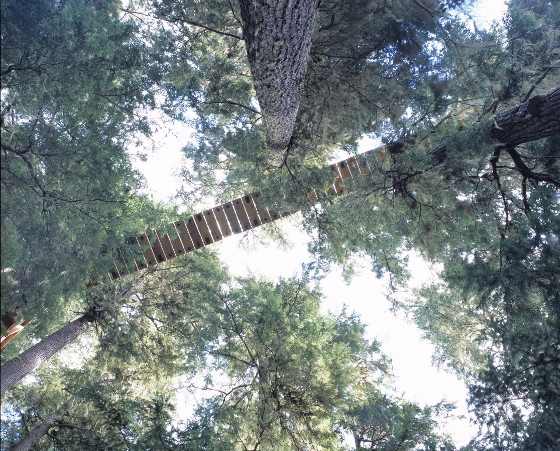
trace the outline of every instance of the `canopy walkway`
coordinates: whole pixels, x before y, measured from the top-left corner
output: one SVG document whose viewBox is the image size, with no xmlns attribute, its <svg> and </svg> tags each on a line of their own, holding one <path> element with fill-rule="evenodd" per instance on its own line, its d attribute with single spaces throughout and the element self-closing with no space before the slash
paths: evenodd
<svg viewBox="0 0 560 451">
<path fill-rule="evenodd" d="M 176 221 L 166 229 L 172 232 L 161 233 L 157 230 L 148 231 L 128 240 L 127 246 L 120 249 L 114 265 L 105 276 L 96 275 L 91 277 L 87 286 L 92 287 L 99 284 L 108 276 L 109 280 L 114 280 L 133 272 L 142 270 L 209 245 L 228 237 L 270 223 L 295 212 L 278 213 L 265 207 L 261 202 L 262 193 L 252 193 L 195 214 L 183 220 Z M 328 195 L 339 196 L 349 190 L 343 183 L 343 179 L 352 179 L 365 176 L 371 172 L 366 158 L 375 153 L 383 154 L 383 148 L 378 148 L 330 165 L 330 169 L 335 175 L 334 183 L 327 191 Z M 309 201 L 318 201 L 317 190 L 308 194 Z"/>
</svg>

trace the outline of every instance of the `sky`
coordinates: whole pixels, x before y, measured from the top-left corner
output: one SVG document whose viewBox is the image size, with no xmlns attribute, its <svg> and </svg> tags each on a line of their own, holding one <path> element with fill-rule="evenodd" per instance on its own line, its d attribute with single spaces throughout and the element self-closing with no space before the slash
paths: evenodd
<svg viewBox="0 0 560 451">
<path fill-rule="evenodd" d="M 367 326 L 368 339 L 378 339 L 382 344 L 381 350 L 392 360 L 394 396 L 425 405 L 433 405 L 443 400 L 457 404 L 456 415 L 442 422 L 441 429 L 451 435 L 457 445 L 466 445 L 476 432 L 476 427 L 469 421 L 466 404 L 467 392 L 465 386 L 454 376 L 432 365 L 433 345 L 422 338 L 422 332 L 404 317 L 391 312 L 391 305 L 385 296 L 386 290 L 385 281 L 377 279 L 366 260 L 357 260 L 355 276 L 348 283 L 343 277 L 340 269 L 334 268 L 321 282 L 319 287 L 324 296 L 322 310 L 337 313 L 345 304 L 352 311 L 360 315 L 361 319 Z M 263 226 L 252 231 L 232 236 L 212 245 L 234 276 L 261 276 L 271 280 L 301 275 L 303 264 L 311 259 L 306 249 L 310 238 L 301 226 L 301 216 L 297 214 L 275 222 L 291 240 L 289 248 L 281 248 L 267 237 Z M 159 144 L 153 152 L 148 153 L 146 161 L 136 160 L 135 165 L 146 177 L 147 185 L 146 190 L 155 200 L 170 201 L 179 189 L 182 180 L 176 175 L 183 162 L 180 150 L 191 132 L 187 127 L 177 127 L 172 131 L 163 132 L 153 140 Z M 430 280 L 432 276 L 422 261 L 412 259 L 413 284 L 419 285 Z M 192 392 L 176 398 L 189 400 L 189 405 L 176 405 L 180 416 L 189 416 L 192 412 Z M 218 203 L 213 200 L 199 202 L 196 211 L 212 207 Z M 364 141 L 362 151 L 377 147 L 377 141 L 369 139 Z"/>
<path fill-rule="evenodd" d="M 323 310 L 337 312 L 346 304 L 349 309 L 358 313 L 367 325 L 368 337 L 381 340 L 383 352 L 391 358 L 394 377 L 394 395 L 424 405 L 435 404 L 443 400 L 456 403 L 456 416 L 441 423 L 441 428 L 454 438 L 456 445 L 465 445 L 476 433 L 476 428 L 469 419 L 466 405 L 467 391 L 463 383 L 453 375 L 431 364 L 435 347 L 422 338 L 422 332 L 401 314 L 394 314 L 386 297 L 384 280 L 376 279 L 365 260 L 357 260 L 357 274 L 349 282 L 345 281 L 339 269 L 334 268 L 321 283 L 320 288 L 324 295 Z M 271 280 L 301 274 L 301 265 L 310 260 L 307 248 L 309 238 L 302 229 L 298 214 L 277 222 L 290 235 L 291 245 L 289 249 L 282 249 L 263 236 L 263 230 L 257 230 L 231 237 L 213 245 L 235 276 L 259 275 Z M 181 149 L 192 134 L 192 130 L 178 125 L 171 130 L 160 131 L 153 139 L 154 151 L 147 151 L 145 161 L 135 160 L 135 166 L 145 176 L 147 184 L 146 190 L 155 200 L 170 201 L 178 191 L 182 181 L 178 175 L 179 168 L 184 164 Z M 491 26 L 492 21 L 500 18 L 506 9 L 503 1 L 476 1 L 471 13 L 479 28 Z M 420 259 L 412 258 L 410 267 L 413 277 L 412 284 L 428 283 L 432 278 L 432 274 Z M 376 140 L 367 139 L 362 143 L 361 152 L 376 147 Z M 212 207 L 217 203 L 212 200 L 202 201 L 196 206 L 201 210 Z M 186 411 L 184 406 L 178 406 L 179 410 Z"/>
</svg>

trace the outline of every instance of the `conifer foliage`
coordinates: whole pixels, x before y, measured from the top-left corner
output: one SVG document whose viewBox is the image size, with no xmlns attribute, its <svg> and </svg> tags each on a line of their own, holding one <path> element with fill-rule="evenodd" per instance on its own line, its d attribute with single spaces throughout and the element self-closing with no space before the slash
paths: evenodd
<svg viewBox="0 0 560 451">
<path fill-rule="evenodd" d="M 356 256 L 369 259 L 374 275 L 385 278 L 396 309 L 404 311 L 436 346 L 438 362 L 464 379 L 469 389 L 469 404 L 481 428 L 466 449 L 552 450 L 560 446 L 560 241 L 560 6 L 545 0 L 510 0 L 505 18 L 487 31 L 464 23 L 466 2 L 426 0 L 216 1 L 4 0 L 1 7 L 2 312 L 17 311 L 32 322 L 2 352 L 2 444 L 15 449 L 182 449 L 197 450 L 348 449 L 455 449 L 451 439 L 438 429 L 438 419 L 453 409 L 447 403 L 423 407 L 391 395 L 390 366 L 380 343 L 367 339 L 364 321 L 346 310 L 324 313 L 321 293 L 310 285 L 331 265 L 342 265 L 350 275 Z M 229 199 L 257 191 L 274 211 L 302 211 L 304 225 L 311 233 L 312 260 L 305 280 L 234 279 L 211 249 L 201 249 L 112 283 L 85 290 L 88 276 L 113 265 L 123 242 L 150 227 L 159 228 L 178 216 L 175 206 L 157 204 L 141 193 L 142 179 L 131 167 L 130 144 L 151 135 L 155 114 L 191 125 L 194 138 L 182 149 L 190 162 L 183 172 L 189 194 Z M 363 137 L 381 138 L 383 149 L 364 158 L 368 176 L 345 179 L 346 196 L 310 198 L 311 190 L 325 191 L 334 180 L 326 162 L 342 151 L 355 154 Z M 410 252 L 419 255 L 438 272 L 434 281 L 400 297 L 391 294 L 408 286 Z M 193 407 L 189 417 L 178 411 L 184 404 Z M 208 395 L 196 404 L 194 393 Z"/>
</svg>

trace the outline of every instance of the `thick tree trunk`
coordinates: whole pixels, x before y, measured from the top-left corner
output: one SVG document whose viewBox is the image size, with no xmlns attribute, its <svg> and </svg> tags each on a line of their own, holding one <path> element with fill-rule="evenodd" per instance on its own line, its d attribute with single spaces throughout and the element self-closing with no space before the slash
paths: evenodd
<svg viewBox="0 0 560 451">
<path fill-rule="evenodd" d="M 535 96 L 515 107 L 498 113 L 493 119 L 494 123 L 490 133 L 490 138 L 512 147 L 544 138 L 560 134 L 560 87 L 544 95 Z M 443 142 L 428 151 L 440 164 L 446 157 L 447 143 Z"/>
<path fill-rule="evenodd" d="M 239 0 L 243 22 L 243 33 L 257 97 L 260 105 L 267 136 L 267 143 L 276 155 L 284 153 L 292 135 L 300 100 L 303 83 L 308 63 L 308 59 L 318 3 L 318 0 Z"/>
<path fill-rule="evenodd" d="M 560 86 L 554 90 L 544 95 L 535 96 L 514 108 L 501 112 L 494 117 L 494 126 L 491 132 L 491 136 L 502 143 L 514 146 L 558 134 L 560 134 Z"/>
<path fill-rule="evenodd" d="M 34 429 L 23 439 L 12 447 L 9 451 L 27 451 L 31 450 L 33 446 L 37 443 L 40 438 L 44 435 L 63 417 L 69 407 L 66 405 L 60 410 L 52 414 L 38 426 Z"/>
<path fill-rule="evenodd" d="M 49 336 L 22 353 L 17 357 L 5 363 L 0 370 L 0 392 L 3 393 L 32 371 L 43 362 L 47 360 L 64 347 L 86 331 L 94 324 L 94 317 L 90 314 L 86 314 L 66 325 Z"/>
</svg>

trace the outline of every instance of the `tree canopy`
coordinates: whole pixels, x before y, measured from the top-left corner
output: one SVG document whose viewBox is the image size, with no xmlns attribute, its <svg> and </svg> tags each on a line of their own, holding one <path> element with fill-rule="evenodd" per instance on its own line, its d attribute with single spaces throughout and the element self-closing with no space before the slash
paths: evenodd
<svg viewBox="0 0 560 451">
<path fill-rule="evenodd" d="M 469 387 L 469 404 L 481 428 L 466 449 L 554 449 L 560 444 L 560 218 L 560 6 L 546 0 L 510 0 L 504 21 L 487 30 L 471 27 L 460 17 L 468 2 L 424 0 L 294 2 L 218 1 L 5 0 L 1 5 L 2 313 L 18 309 L 33 323 L 2 352 L 3 371 L 13 367 L 31 345 L 54 349 L 51 338 L 78 317 L 89 321 L 74 345 L 64 342 L 49 360 L 3 394 L 2 446 L 33 438 L 35 449 L 348 449 L 456 449 L 449 437 L 438 429 L 438 418 L 452 409 L 449 405 L 422 406 L 391 395 L 389 366 L 380 343 L 367 339 L 363 320 L 343 309 L 335 314 L 321 311 L 322 294 L 311 285 L 335 264 L 351 272 L 354 256 L 366 256 L 376 277 L 386 277 L 395 308 L 409 315 L 436 347 L 438 362 L 461 377 Z M 258 190 L 267 206 L 281 212 L 302 211 L 303 224 L 313 238 L 307 280 L 233 279 L 212 249 L 204 249 L 115 282 L 86 289 L 87 279 L 114 264 L 127 240 L 148 229 L 162 227 L 179 215 L 177 206 L 158 204 L 140 192 L 143 181 L 130 162 L 134 144 L 147 140 L 163 116 L 193 126 L 193 138 L 182 150 L 191 163 L 184 171 L 188 204 L 209 195 L 223 201 Z M 345 196 L 321 195 L 334 181 L 326 163 L 341 155 L 355 156 L 363 137 L 377 137 L 384 145 L 360 161 L 369 174 L 345 179 Z M 403 297 L 392 294 L 409 286 L 409 253 L 416 253 L 439 271 L 434 280 Z M 196 405 L 188 389 L 175 396 L 179 384 L 209 395 Z M 192 404 L 190 417 L 176 411 L 181 404 Z M 72 348 L 85 351 L 80 361 L 73 361 Z"/>
</svg>

